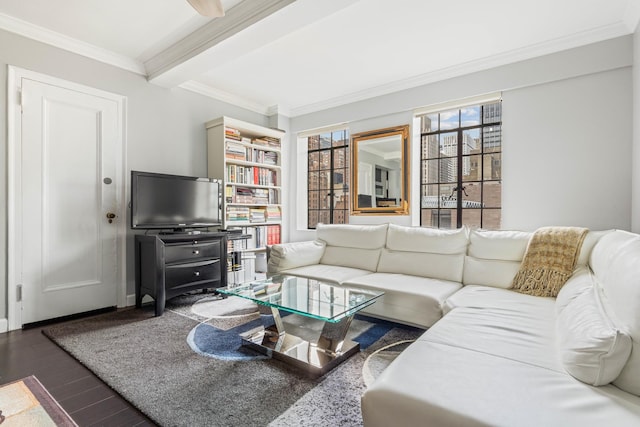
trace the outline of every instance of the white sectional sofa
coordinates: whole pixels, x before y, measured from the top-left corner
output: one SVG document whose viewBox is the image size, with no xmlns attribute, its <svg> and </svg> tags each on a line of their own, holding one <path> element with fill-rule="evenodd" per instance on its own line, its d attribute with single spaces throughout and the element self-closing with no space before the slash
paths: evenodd
<svg viewBox="0 0 640 427">
<path fill-rule="evenodd" d="M 386 224 L 366 226 L 346 225 L 318 225 L 316 241 L 281 244 L 270 248 L 269 272 L 303 276 L 341 284 L 384 290 L 386 295 L 367 309 L 367 314 L 429 329 L 389 366 L 361 398 L 364 426 L 603 426 L 640 426 L 640 236 L 623 231 L 589 232 L 583 244 L 575 271 L 555 299 L 521 294 L 508 289 L 520 265 L 532 233 L 509 231 L 454 230 L 448 231 Z"/>
</svg>

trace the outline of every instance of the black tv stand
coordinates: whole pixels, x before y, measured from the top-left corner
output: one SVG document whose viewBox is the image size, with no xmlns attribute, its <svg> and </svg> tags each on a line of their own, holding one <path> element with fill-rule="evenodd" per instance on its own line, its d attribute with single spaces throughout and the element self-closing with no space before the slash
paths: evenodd
<svg viewBox="0 0 640 427">
<path fill-rule="evenodd" d="M 161 316 L 164 310 L 166 299 L 194 290 L 216 288 L 226 285 L 227 263 L 227 234 L 223 232 L 203 232 L 199 234 L 192 234 L 186 231 L 181 233 L 162 233 L 151 235 L 135 235 L 135 275 L 136 307 L 141 307 L 143 295 L 148 295 L 155 299 L 155 316 Z"/>
</svg>

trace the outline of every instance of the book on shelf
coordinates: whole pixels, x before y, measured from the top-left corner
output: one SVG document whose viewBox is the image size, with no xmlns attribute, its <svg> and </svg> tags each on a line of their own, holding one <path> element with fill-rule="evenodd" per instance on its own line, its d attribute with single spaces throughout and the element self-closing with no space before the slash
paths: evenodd
<svg viewBox="0 0 640 427">
<path fill-rule="evenodd" d="M 266 220 L 265 209 L 259 209 L 255 208 L 257 209 L 250 209 L 250 214 L 249 218 L 250 222 L 262 223 L 266 222 Z"/>
<path fill-rule="evenodd" d="M 240 130 L 229 127 L 225 127 L 225 137 L 235 140 L 241 140 L 241 135 Z"/>
<path fill-rule="evenodd" d="M 267 205 L 265 214 L 267 222 L 268 221 L 279 221 L 282 219 L 280 207 L 276 206 L 268 206 Z"/>
</svg>

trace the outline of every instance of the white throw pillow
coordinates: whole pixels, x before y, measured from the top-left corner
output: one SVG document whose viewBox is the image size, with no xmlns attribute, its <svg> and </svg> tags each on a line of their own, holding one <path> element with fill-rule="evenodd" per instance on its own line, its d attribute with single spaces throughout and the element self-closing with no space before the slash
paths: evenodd
<svg viewBox="0 0 640 427">
<path fill-rule="evenodd" d="M 270 272 L 274 273 L 286 269 L 294 268 L 309 265 L 318 264 L 325 251 L 325 243 L 318 241 L 305 241 L 303 242 L 295 242 L 275 245 L 271 246 L 269 253 L 268 267 Z"/>
<path fill-rule="evenodd" d="M 632 344 L 630 336 L 619 330 L 607 316 L 602 306 L 599 296 L 593 288 L 580 294 L 570 301 L 557 317 L 557 329 L 562 362 L 567 372 L 580 381 L 596 386 L 605 385 L 615 380 L 622 370 L 630 355 Z"/>
</svg>

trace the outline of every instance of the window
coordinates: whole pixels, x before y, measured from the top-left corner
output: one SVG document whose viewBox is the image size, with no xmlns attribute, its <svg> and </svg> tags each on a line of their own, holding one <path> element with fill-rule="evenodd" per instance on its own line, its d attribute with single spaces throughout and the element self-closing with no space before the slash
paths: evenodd
<svg viewBox="0 0 640 427">
<path fill-rule="evenodd" d="M 318 223 L 331 224 L 346 224 L 349 220 L 350 203 L 349 199 L 350 163 L 349 136 L 348 131 L 344 129 L 310 136 L 307 139 L 308 161 L 308 229 L 315 229 Z"/>
<path fill-rule="evenodd" d="M 501 224 L 501 191 L 502 187 L 501 168 L 502 161 L 501 122 L 501 101 L 428 114 L 420 116 L 421 132 L 421 219 L 421 226 L 444 228 L 459 228 L 464 225 L 489 229 L 499 229 Z"/>
</svg>

